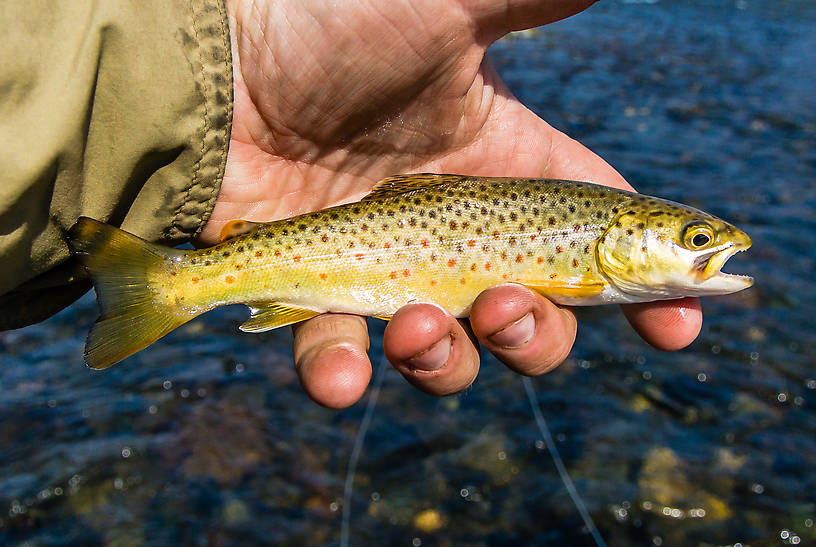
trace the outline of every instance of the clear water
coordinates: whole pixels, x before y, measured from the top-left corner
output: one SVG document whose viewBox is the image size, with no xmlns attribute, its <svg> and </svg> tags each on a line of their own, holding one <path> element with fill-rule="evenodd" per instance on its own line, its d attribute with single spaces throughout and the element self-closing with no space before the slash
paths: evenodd
<svg viewBox="0 0 816 547">
<path fill-rule="evenodd" d="M 814 277 L 816 234 L 816 14 L 809 1 L 738 0 L 734 2 L 603 2 L 581 15 L 529 35 L 504 40 L 493 47 L 490 56 L 515 93 L 552 124 L 586 143 L 617 167 L 639 190 L 699 206 L 735 222 L 753 236 L 754 248 L 733 260 L 729 269 L 757 277 L 756 288 L 733 296 L 705 300 L 705 329 L 691 348 L 675 354 L 655 352 L 638 339 L 615 309 L 580 310 L 581 330 L 571 358 L 557 371 L 533 383 L 567 469 L 609 545 L 816 545 L 816 334 Z M 45 323 L 0 336 L 0 544 L 337 544 L 340 538 L 343 490 L 348 461 L 366 404 L 337 413 L 317 407 L 301 391 L 289 364 L 289 332 L 236 335 L 245 310 L 220 309 L 185 327 L 125 363 L 98 374 L 81 365 L 83 338 L 97 311 L 88 298 Z M 544 447 L 520 379 L 489 358 L 476 384 L 461 396 L 437 399 L 420 394 L 387 368 L 353 482 L 348 528 L 350 545 L 414 545 L 593 544 Z M 382 356 L 378 338 L 383 323 L 373 321 L 375 362 Z"/>
</svg>

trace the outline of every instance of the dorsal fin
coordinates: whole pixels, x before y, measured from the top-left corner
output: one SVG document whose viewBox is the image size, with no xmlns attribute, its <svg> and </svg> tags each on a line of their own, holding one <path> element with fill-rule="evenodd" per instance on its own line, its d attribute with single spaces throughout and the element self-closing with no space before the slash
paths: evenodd
<svg viewBox="0 0 816 547">
<path fill-rule="evenodd" d="M 369 194 L 364 197 L 361 201 L 368 201 L 385 197 L 402 194 L 421 189 L 451 184 L 461 183 L 471 177 L 464 175 L 436 174 L 430 173 L 417 173 L 419 174 L 400 175 L 389 177 L 382 180 L 377 183 Z"/>
</svg>

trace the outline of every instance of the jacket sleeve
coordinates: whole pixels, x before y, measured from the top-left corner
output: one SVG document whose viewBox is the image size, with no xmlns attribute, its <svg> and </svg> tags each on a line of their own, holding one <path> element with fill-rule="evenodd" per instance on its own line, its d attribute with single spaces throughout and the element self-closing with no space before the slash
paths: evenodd
<svg viewBox="0 0 816 547">
<path fill-rule="evenodd" d="M 232 73 L 229 32 L 224 0 L 108 0 L 104 2 L 81 2 L 74 0 L 4 0 L 0 6 L 0 21 L 5 35 L 0 44 L 0 296 L 0 330 L 16 328 L 44 319 L 74 301 L 91 287 L 82 270 L 70 256 L 64 235 L 80 215 L 117 225 L 146 239 L 173 245 L 189 240 L 204 226 L 216 199 L 224 170 L 232 118 Z"/>
</svg>

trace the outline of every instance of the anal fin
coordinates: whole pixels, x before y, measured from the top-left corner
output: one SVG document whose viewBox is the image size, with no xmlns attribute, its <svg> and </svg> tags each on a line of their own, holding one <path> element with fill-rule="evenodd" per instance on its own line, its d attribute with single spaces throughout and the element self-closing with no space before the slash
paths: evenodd
<svg viewBox="0 0 816 547">
<path fill-rule="evenodd" d="M 238 328 L 245 332 L 263 332 L 307 320 L 319 314 L 320 312 L 304 308 L 295 307 L 277 303 L 259 303 L 251 305 L 252 316 Z"/>
</svg>

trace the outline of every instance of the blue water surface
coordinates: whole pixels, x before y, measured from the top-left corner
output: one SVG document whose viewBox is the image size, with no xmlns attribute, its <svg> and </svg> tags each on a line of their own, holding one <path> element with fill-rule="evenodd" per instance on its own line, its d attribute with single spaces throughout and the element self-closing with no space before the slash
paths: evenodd
<svg viewBox="0 0 816 547">
<path fill-rule="evenodd" d="M 816 333 L 814 280 L 816 237 L 816 15 L 812 1 L 695 1 L 637 2 L 605 1 L 574 18 L 496 43 L 489 56 L 514 93 L 548 122 L 585 143 L 616 167 L 638 190 L 698 206 L 734 222 L 753 236 L 754 246 L 725 269 L 756 276 L 756 287 L 737 295 L 706 299 L 704 332 L 689 349 L 669 354 L 649 349 L 613 308 L 581 309 L 579 336 L 571 357 L 556 371 L 534 381 L 537 398 L 569 472 L 602 536 L 609 545 L 816 545 Z M 476 384 L 460 396 L 438 399 L 418 393 L 387 366 L 345 507 L 343 499 L 349 459 L 366 407 L 364 402 L 340 413 L 315 406 L 302 392 L 290 365 L 288 328 L 260 335 L 236 335 L 245 309 L 219 309 L 185 326 L 126 362 L 101 373 L 87 370 L 81 362 L 84 337 L 97 312 L 91 296 L 43 324 L 0 335 L 0 543 L 40 545 L 239 544 L 320 545 L 340 542 L 344 508 L 350 545 L 592 545 L 592 541 L 547 452 L 519 377 L 487 357 Z M 374 363 L 381 359 L 382 322 L 372 321 Z"/>
</svg>

